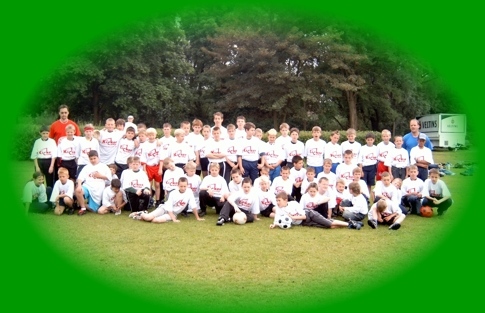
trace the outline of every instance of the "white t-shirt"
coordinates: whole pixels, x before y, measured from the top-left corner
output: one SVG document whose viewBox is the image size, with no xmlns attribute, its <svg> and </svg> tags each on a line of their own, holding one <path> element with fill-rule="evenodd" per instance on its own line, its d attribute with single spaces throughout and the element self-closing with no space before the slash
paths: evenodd
<svg viewBox="0 0 485 313">
<path fill-rule="evenodd" d="M 91 140 L 87 140 L 85 137 L 79 137 L 78 144 L 79 144 L 79 148 L 77 149 L 78 155 L 77 154 L 78 161 L 78 165 L 85 165 L 90 163 L 89 159 L 88 154 L 91 150 L 95 150 L 99 153 L 99 143 L 97 139 L 95 138 L 91 138 Z"/>
<path fill-rule="evenodd" d="M 104 190 L 103 192 L 102 201 L 102 206 L 106 207 L 110 207 L 115 205 L 115 199 L 116 195 L 112 189 L 111 190 L 111 186 L 107 186 Z M 122 193 L 122 196 L 125 202 L 127 202 L 126 194 L 123 189 L 118 192 Z"/>
<path fill-rule="evenodd" d="M 149 188 L 150 190 L 151 186 L 147 176 L 146 172 L 140 169 L 136 172 L 130 169 L 127 169 L 122 172 L 121 182 L 122 184 L 122 189 L 127 189 L 131 187 L 137 190 L 142 189 Z"/>
<path fill-rule="evenodd" d="M 342 163 L 342 151 L 341 147 L 338 143 L 334 144 L 332 142 L 328 142 L 325 146 L 325 158 L 328 158 L 332 160 L 332 163 Z"/>
<path fill-rule="evenodd" d="M 298 202 L 294 201 L 289 201 L 286 207 L 282 208 L 276 207 L 275 212 L 277 214 L 278 210 L 282 210 L 283 212 L 291 217 L 296 216 L 305 216 L 306 214 L 305 212 Z M 292 225 L 300 225 L 302 222 L 302 220 L 296 220 L 292 219 Z"/>
<path fill-rule="evenodd" d="M 428 148 L 424 146 L 423 148 L 419 148 L 419 146 L 418 146 L 411 148 L 410 155 L 410 164 L 416 164 L 418 159 L 419 160 L 423 160 L 428 162 L 431 164 L 435 163 L 434 162 L 432 154 L 432 151 Z"/>
<path fill-rule="evenodd" d="M 175 167 L 173 171 L 168 169 L 164 172 L 163 177 L 162 185 L 164 190 L 168 192 L 178 188 L 178 182 L 179 178 L 184 176 L 184 171 L 180 168 L 175 166 Z"/>
<path fill-rule="evenodd" d="M 383 143 L 385 142 L 379 142 L 381 143 L 377 144 L 378 152 L 378 161 L 381 162 L 385 162 L 390 151 L 395 149 L 395 147 L 394 143 L 390 142 L 388 142 L 388 144 Z"/>
<path fill-rule="evenodd" d="M 98 172 L 102 175 L 108 178 L 107 181 L 111 181 L 112 177 L 111 171 L 107 165 L 103 163 L 99 162 L 98 164 L 94 165 L 90 163 L 85 166 L 81 171 L 78 176 L 77 180 L 83 181 L 83 186 L 87 187 L 92 198 L 95 203 L 99 205 L 101 204 L 103 190 L 105 189 L 106 180 L 99 178 L 93 178 L 93 173 Z"/>
<path fill-rule="evenodd" d="M 388 166 L 400 168 L 405 168 L 410 165 L 409 160 L 409 154 L 406 149 L 402 148 L 395 148 L 390 150 L 388 154 L 385 162 L 385 166 Z"/>
<path fill-rule="evenodd" d="M 118 145 L 117 152 L 115 158 L 115 162 L 119 164 L 127 164 L 127 159 L 132 156 L 134 156 L 135 150 L 135 142 L 136 141 L 125 138 L 121 138 Z"/>
<path fill-rule="evenodd" d="M 377 164 L 378 151 L 377 146 L 373 145 L 371 146 L 365 145 L 361 147 L 359 156 L 358 161 L 358 163 L 362 164 L 362 166 L 368 166 Z"/>
<path fill-rule="evenodd" d="M 345 185 L 348 186 L 353 180 L 353 171 L 357 166 L 353 163 L 349 165 L 344 163 L 341 163 L 337 166 L 336 171 L 336 178 L 338 179 L 342 179 L 345 181 Z"/>
<path fill-rule="evenodd" d="M 64 185 L 60 180 L 56 181 L 53 187 L 52 193 L 50 198 L 50 202 L 55 202 L 57 196 L 63 194 L 72 199 L 73 199 L 74 189 L 74 183 L 72 180 L 68 179 Z"/>
<path fill-rule="evenodd" d="M 215 177 L 209 175 L 205 177 L 204 177 L 201 184 L 200 188 L 201 190 L 205 189 L 209 189 L 209 188 L 213 190 L 213 197 L 215 197 L 219 198 L 229 193 L 228 185 L 223 177 L 219 175 Z"/>
<path fill-rule="evenodd" d="M 57 157 L 61 158 L 63 160 L 75 160 L 77 156 L 80 153 L 78 152 L 79 146 L 79 137 L 74 136 L 72 140 L 70 140 L 65 136 L 62 137 L 58 139 L 58 146 Z"/>
<path fill-rule="evenodd" d="M 329 173 L 321 172 L 317 175 L 317 182 L 321 180 L 319 179 L 322 177 L 326 177 L 328 181 L 329 187 L 334 190 L 335 190 L 335 187 L 337 178 L 336 174 L 330 171 Z"/>
<path fill-rule="evenodd" d="M 277 176 L 273 181 L 271 185 L 271 191 L 276 195 L 281 192 L 284 191 L 289 195 L 291 195 L 294 181 L 290 178 L 288 178 L 285 182 L 281 176 Z"/>
<path fill-rule="evenodd" d="M 318 167 L 319 167 L 323 166 L 323 162 L 326 142 L 323 139 L 315 140 L 312 138 L 308 140 L 307 140 L 305 144 L 304 154 L 302 155 L 306 156 L 307 160 L 307 166 Z"/>
<path fill-rule="evenodd" d="M 110 132 L 106 130 L 101 130 L 98 141 L 99 141 L 99 149 L 100 147 L 99 156 L 100 162 L 106 164 L 110 164 L 114 163 L 115 158 L 119 141 L 125 133 L 116 129 Z"/>
<path fill-rule="evenodd" d="M 362 146 L 359 142 L 355 141 L 351 143 L 349 140 L 345 140 L 347 141 L 342 142 L 341 146 L 342 152 L 342 156 L 346 150 L 351 150 L 353 154 L 352 162 L 355 164 L 359 163 L 358 160 L 360 150 Z"/>
<path fill-rule="evenodd" d="M 230 198 L 234 201 L 238 208 L 243 209 L 250 212 L 254 214 L 258 214 L 260 213 L 259 206 L 259 199 L 256 193 L 255 193 L 251 190 L 247 195 L 242 189 L 241 191 L 234 193 L 236 194 L 231 194 Z"/>
<path fill-rule="evenodd" d="M 451 194 L 448 188 L 445 183 L 441 180 L 438 180 L 436 184 L 431 183 L 433 182 L 429 178 L 424 181 L 424 185 L 422 193 L 423 197 L 427 196 L 434 197 L 440 197 L 438 198 L 444 197 L 451 196 Z"/>
<path fill-rule="evenodd" d="M 198 207 L 195 202 L 195 199 L 193 194 L 190 190 L 186 189 L 185 193 L 181 193 L 177 188 L 170 193 L 167 201 L 165 202 L 164 207 L 167 212 L 173 212 L 174 215 L 177 215 L 181 213 L 188 204 L 188 210 L 192 210 L 192 211 Z"/>
<path fill-rule="evenodd" d="M 353 213 L 359 213 L 364 214 L 364 215 L 368 213 L 368 206 L 367 201 L 363 195 L 359 194 L 360 195 L 356 196 L 351 195 L 350 200 L 354 206 L 350 207 L 346 207 L 345 210 L 347 210 Z"/>
<path fill-rule="evenodd" d="M 195 174 L 189 177 L 186 173 L 184 176 L 187 178 L 188 182 L 188 188 L 190 188 L 192 190 L 197 207 L 200 205 L 199 192 L 200 194 L 200 186 L 202 181 L 199 175 L 195 175 Z"/>
<path fill-rule="evenodd" d="M 294 144 L 290 139 L 290 142 L 286 143 L 285 144 L 284 149 L 286 157 L 287 162 L 292 163 L 292 160 L 294 156 L 298 155 L 302 157 L 303 159 L 304 155 L 305 149 L 304 143 L 298 140 Z"/>
<path fill-rule="evenodd" d="M 259 203 L 259 207 L 260 211 L 265 210 L 270 204 L 274 204 L 272 205 L 276 206 L 276 201 L 275 194 L 273 193 L 269 190 L 265 192 L 260 189 L 257 192 Z"/>
<path fill-rule="evenodd" d="M 35 141 L 31 154 L 31 159 L 49 159 L 57 157 L 57 145 L 54 139 L 49 138 L 45 141 L 40 138 Z"/>
<path fill-rule="evenodd" d="M 408 176 L 403 182 L 401 186 L 401 190 L 404 196 L 410 193 L 422 193 L 424 185 L 424 182 L 419 178 L 415 178 L 417 179 L 413 180 L 409 177 Z"/>
</svg>

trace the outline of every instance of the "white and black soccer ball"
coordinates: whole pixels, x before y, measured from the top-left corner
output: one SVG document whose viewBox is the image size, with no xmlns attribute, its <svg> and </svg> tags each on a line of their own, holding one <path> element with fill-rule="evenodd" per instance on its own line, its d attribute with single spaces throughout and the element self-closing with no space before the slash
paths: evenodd
<svg viewBox="0 0 485 313">
<path fill-rule="evenodd" d="M 281 214 L 277 216 L 276 221 L 277 226 L 278 226 L 283 229 L 287 229 L 291 227 L 292 220 L 288 215 L 284 214 Z"/>
<path fill-rule="evenodd" d="M 235 224 L 237 224 L 242 225 L 246 223 L 247 219 L 247 217 L 245 213 L 243 212 L 237 212 L 233 215 L 232 219 Z"/>
</svg>

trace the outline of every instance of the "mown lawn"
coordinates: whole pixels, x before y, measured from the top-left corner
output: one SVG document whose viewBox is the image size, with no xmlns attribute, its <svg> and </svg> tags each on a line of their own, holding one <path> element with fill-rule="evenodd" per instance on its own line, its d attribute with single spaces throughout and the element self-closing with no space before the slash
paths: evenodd
<svg viewBox="0 0 485 313">
<path fill-rule="evenodd" d="M 452 236 L 457 225 L 463 218 L 467 187 L 473 178 L 460 175 L 465 169 L 452 169 L 457 175 L 443 177 L 451 191 L 455 202 L 445 216 L 429 218 L 408 216 L 399 231 L 389 231 L 386 226 L 374 230 L 366 225 L 362 230 L 336 229 L 330 230 L 295 226 L 289 230 L 269 229 L 270 219 L 262 217 L 260 221 L 242 226 L 230 224 L 217 228 L 215 211 L 209 210 L 205 221 L 199 222 L 192 217 L 180 217 L 181 223 L 154 225 L 130 219 L 125 211 L 121 216 L 87 214 L 81 217 L 64 215 L 59 217 L 51 213 L 40 215 L 33 214 L 25 217 L 40 237 L 44 238 L 55 251 L 63 256 L 62 260 L 82 272 L 106 283 L 116 291 L 133 293 L 146 301 L 175 304 L 179 307 L 201 311 L 236 310 L 242 307 L 247 311 L 260 309 L 263 304 L 266 311 L 279 310 L 285 307 L 297 307 L 303 311 L 311 303 L 344 303 L 356 296 L 386 285 L 415 268 L 421 260 L 429 257 Z M 435 162 L 476 161 L 474 151 L 434 152 Z M 18 162 L 18 190 L 28 180 L 31 172 L 31 162 Z"/>
</svg>

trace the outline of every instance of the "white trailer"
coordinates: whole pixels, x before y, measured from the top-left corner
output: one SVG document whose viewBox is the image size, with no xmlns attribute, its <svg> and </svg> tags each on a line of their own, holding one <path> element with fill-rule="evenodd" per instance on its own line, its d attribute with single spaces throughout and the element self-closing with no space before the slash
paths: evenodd
<svg viewBox="0 0 485 313">
<path fill-rule="evenodd" d="M 466 135 L 466 114 L 452 114 L 440 113 L 438 114 L 426 115 L 418 118 L 421 126 L 420 131 L 424 133 L 428 136 L 435 147 L 456 147 L 458 144 L 465 145 Z"/>
</svg>

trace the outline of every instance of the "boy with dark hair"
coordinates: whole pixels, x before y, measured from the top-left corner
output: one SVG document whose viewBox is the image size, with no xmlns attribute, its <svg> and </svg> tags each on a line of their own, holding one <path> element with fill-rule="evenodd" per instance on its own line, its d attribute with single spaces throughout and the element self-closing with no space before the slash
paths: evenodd
<svg viewBox="0 0 485 313">
<path fill-rule="evenodd" d="M 35 141 L 34 145 L 32 149 L 31 157 L 34 161 L 34 168 L 35 172 L 40 172 L 44 175 L 47 186 L 52 188 L 54 184 L 54 172 L 55 164 L 57 156 L 57 143 L 51 138 L 49 138 L 49 129 L 45 126 L 41 126 L 40 133 L 41 137 Z"/>
<path fill-rule="evenodd" d="M 440 179 L 440 173 L 438 169 L 433 168 L 429 172 L 429 177 L 424 183 L 422 195 L 423 199 L 422 204 L 423 206 L 438 207 L 437 211 L 439 216 L 443 215 L 453 203 L 450 192 L 445 182 Z"/>
<path fill-rule="evenodd" d="M 110 185 L 104 189 L 103 194 L 102 204 L 98 211 L 98 214 L 115 213 L 115 215 L 120 215 L 122 209 L 127 203 L 126 195 L 122 189 L 121 191 L 121 181 L 118 179 L 113 179 Z"/>
<path fill-rule="evenodd" d="M 259 214 L 259 205 L 258 198 L 252 191 L 252 183 L 251 178 L 247 177 L 243 179 L 242 186 L 242 190 L 230 195 L 221 210 L 216 225 L 221 226 L 227 222 L 232 220 L 233 215 L 237 212 L 241 212 L 245 213 L 247 218 L 246 222 L 252 222 L 257 219 L 257 214 Z"/>
<path fill-rule="evenodd" d="M 349 220 L 349 222 L 345 222 L 337 220 L 328 220 L 315 210 L 303 210 L 301 206 L 295 201 L 288 201 L 288 195 L 284 192 L 280 192 L 276 197 L 277 206 L 275 208 L 275 219 L 282 213 L 292 219 L 292 225 L 312 226 L 322 228 L 341 228 L 345 227 L 358 230 L 362 227 L 362 223 L 357 221 Z M 270 225 L 270 228 L 275 228 L 277 223 L 276 220 Z"/>
<path fill-rule="evenodd" d="M 377 163 L 378 151 L 377 146 L 374 145 L 375 137 L 374 133 L 370 132 L 365 135 L 366 145 L 362 146 L 360 151 L 359 158 L 359 164 L 363 171 L 363 179 L 367 186 L 370 197 L 370 201 L 373 202 L 371 191 L 372 188 L 375 184 L 376 175 L 377 171 Z"/>
<path fill-rule="evenodd" d="M 296 155 L 292 158 L 292 162 L 293 166 L 290 170 L 290 179 L 292 180 L 293 186 L 291 195 L 295 200 L 299 202 L 301 198 L 302 194 L 302 192 L 304 193 L 301 188 L 301 185 L 306 176 L 306 170 L 303 166 L 303 159 L 300 155 Z"/>
<path fill-rule="evenodd" d="M 111 181 L 112 177 L 111 171 L 107 165 L 100 162 L 97 151 L 93 150 L 88 153 L 90 164 L 87 165 L 82 169 L 77 178 L 77 186 L 75 190 L 76 199 L 80 208 L 78 212 L 79 217 L 87 212 L 86 209 L 96 213 L 101 204 L 103 191 L 105 187 L 105 181 Z"/>
<path fill-rule="evenodd" d="M 122 188 L 125 192 L 128 199 L 129 204 L 129 208 L 132 212 L 143 211 L 147 210 L 151 195 L 152 194 L 150 182 L 146 172 L 141 169 L 141 162 L 139 157 L 135 156 L 129 168 L 123 171 L 122 176 Z"/>
</svg>

